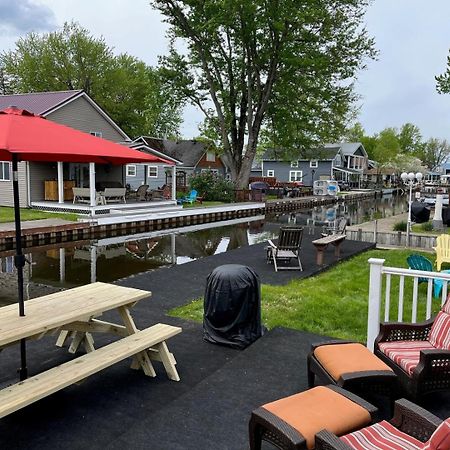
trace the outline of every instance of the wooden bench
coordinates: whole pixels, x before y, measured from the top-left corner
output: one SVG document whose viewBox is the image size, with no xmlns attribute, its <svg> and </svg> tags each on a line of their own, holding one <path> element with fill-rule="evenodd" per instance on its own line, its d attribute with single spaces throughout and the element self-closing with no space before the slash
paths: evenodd
<svg viewBox="0 0 450 450">
<path fill-rule="evenodd" d="M 165 341 L 181 332 L 181 328 L 160 323 L 131 335 L 58 366 L 6 388 L 0 391 L 0 418 L 10 414 L 28 405 L 84 379 L 114 364 L 132 356 L 141 358 L 149 352 L 158 352 L 159 356 L 152 359 L 159 359 L 163 364 L 170 380 L 180 381 L 173 356 L 169 352 Z M 155 376 L 155 372 L 153 371 L 145 375 Z M 136 368 L 136 363 L 131 367 Z"/>
<path fill-rule="evenodd" d="M 73 204 L 78 203 L 83 203 L 90 204 L 90 189 L 88 188 L 84 188 L 74 187 L 72 188 L 73 194 Z M 97 191 L 95 195 L 96 199 L 96 204 L 103 204 L 103 199 Z"/>
<path fill-rule="evenodd" d="M 323 265 L 323 255 L 326 248 L 331 244 L 335 247 L 335 255 L 338 259 L 340 255 L 340 246 L 345 239 L 347 235 L 337 234 L 329 235 L 316 240 L 312 241 L 313 245 L 317 248 L 317 259 L 316 261 L 318 265 Z"/>
</svg>

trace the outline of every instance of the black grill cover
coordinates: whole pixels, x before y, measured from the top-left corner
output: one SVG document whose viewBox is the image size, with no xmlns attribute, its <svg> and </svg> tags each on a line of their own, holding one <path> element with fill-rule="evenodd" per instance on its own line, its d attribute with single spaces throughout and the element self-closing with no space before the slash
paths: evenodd
<svg viewBox="0 0 450 450">
<path fill-rule="evenodd" d="M 417 223 L 421 223 L 428 222 L 430 217 L 430 207 L 423 203 L 419 202 L 412 202 L 411 207 L 411 218 L 413 222 Z"/>
<path fill-rule="evenodd" d="M 236 348 L 243 349 L 263 335 L 264 329 L 261 323 L 261 306 L 260 283 L 258 275 L 250 267 L 234 264 L 218 266 L 208 275 L 204 301 L 204 339 L 210 342 L 229 346 Z"/>
</svg>

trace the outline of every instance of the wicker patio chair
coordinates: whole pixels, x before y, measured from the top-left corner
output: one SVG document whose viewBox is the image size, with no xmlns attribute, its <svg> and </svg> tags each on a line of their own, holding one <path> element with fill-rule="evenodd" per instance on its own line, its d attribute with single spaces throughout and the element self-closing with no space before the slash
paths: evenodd
<svg viewBox="0 0 450 450">
<path fill-rule="evenodd" d="M 397 375 L 400 384 L 406 395 L 418 402 L 422 396 L 432 392 L 450 389 L 450 302 L 448 298 L 441 310 L 435 318 L 421 323 L 410 324 L 404 323 L 381 323 L 380 332 L 375 341 L 374 352 L 378 357 L 392 368 Z"/>
<path fill-rule="evenodd" d="M 270 240 L 268 241 L 269 245 L 267 248 L 267 262 L 269 263 L 273 262 L 275 271 L 282 270 L 303 270 L 300 258 L 300 254 L 303 231 L 303 227 L 281 227 L 279 232 L 278 245 L 276 245 Z M 278 263 L 289 263 L 291 259 L 297 259 L 299 265 L 292 266 L 280 264 Z"/>
<path fill-rule="evenodd" d="M 450 431 L 448 420 L 444 422 L 424 409 L 405 399 L 396 400 L 393 418 L 388 422 L 383 421 L 340 437 L 324 429 L 315 435 L 315 450 L 350 450 L 399 448 L 418 449 L 425 449 L 424 443 L 428 441 L 430 448 L 442 449 L 447 448 Z M 387 442 L 395 442 L 394 446 L 389 446 Z"/>
</svg>

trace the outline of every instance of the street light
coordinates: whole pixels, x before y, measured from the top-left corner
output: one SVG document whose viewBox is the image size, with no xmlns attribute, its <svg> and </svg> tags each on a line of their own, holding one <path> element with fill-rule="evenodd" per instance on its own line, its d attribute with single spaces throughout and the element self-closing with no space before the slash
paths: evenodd
<svg viewBox="0 0 450 450">
<path fill-rule="evenodd" d="M 409 246 L 410 242 L 411 222 L 412 190 L 420 185 L 423 177 L 422 173 L 418 172 L 415 174 L 412 172 L 408 173 L 404 172 L 401 174 L 401 178 L 404 184 L 409 187 L 409 202 L 408 217 L 406 235 L 406 245 Z"/>
</svg>

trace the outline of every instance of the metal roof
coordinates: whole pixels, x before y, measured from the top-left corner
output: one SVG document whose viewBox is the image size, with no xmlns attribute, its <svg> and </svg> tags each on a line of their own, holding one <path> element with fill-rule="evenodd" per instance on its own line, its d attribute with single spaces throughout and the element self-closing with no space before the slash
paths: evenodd
<svg viewBox="0 0 450 450">
<path fill-rule="evenodd" d="M 20 94 L 8 95 L 0 95 L 0 110 L 6 109 L 10 106 L 15 106 L 20 109 L 24 109 L 35 114 L 43 115 L 83 92 L 82 90 L 70 90 L 66 91 L 43 92 Z"/>
</svg>

